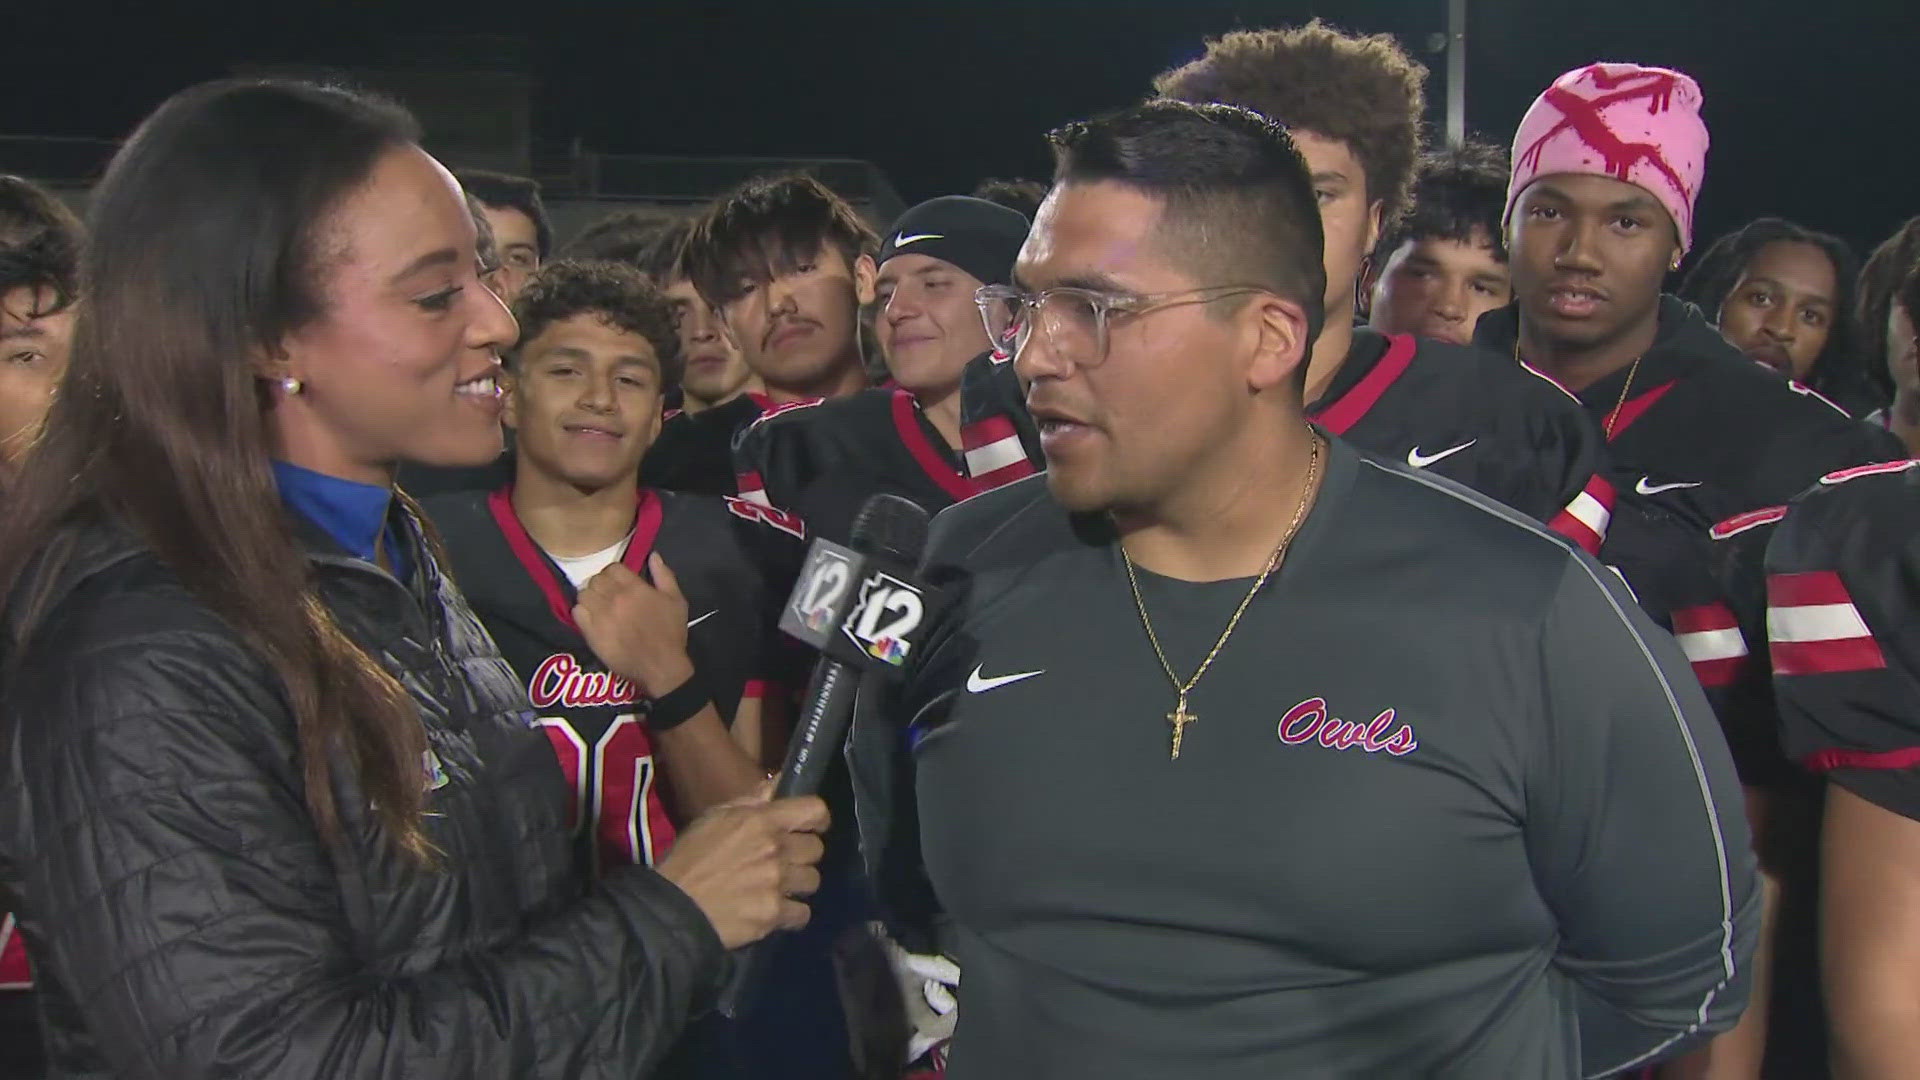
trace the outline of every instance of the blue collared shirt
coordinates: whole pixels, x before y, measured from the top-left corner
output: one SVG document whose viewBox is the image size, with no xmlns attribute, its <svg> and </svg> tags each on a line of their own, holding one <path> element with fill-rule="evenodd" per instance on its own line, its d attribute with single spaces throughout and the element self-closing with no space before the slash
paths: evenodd
<svg viewBox="0 0 1920 1080">
<path fill-rule="evenodd" d="M 389 487 L 364 484 L 317 472 L 275 459 L 272 465 L 283 503 L 321 528 L 351 555 L 376 563 L 376 545 L 385 530 L 387 555 L 397 579 L 407 581 L 411 571 L 401 531 L 391 517 L 392 491 Z"/>
</svg>

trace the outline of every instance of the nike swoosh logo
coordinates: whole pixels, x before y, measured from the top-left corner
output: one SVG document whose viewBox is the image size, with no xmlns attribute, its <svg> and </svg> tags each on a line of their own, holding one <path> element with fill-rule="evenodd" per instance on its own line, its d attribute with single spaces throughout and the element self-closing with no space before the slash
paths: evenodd
<svg viewBox="0 0 1920 1080">
<path fill-rule="evenodd" d="M 1474 445 L 1478 441 L 1475 439 L 1446 450 L 1431 455 L 1422 454 L 1417 446 L 1409 451 L 1406 461 L 1409 465 L 1417 469 L 1423 469 L 1441 460 L 1463 451 Z"/>
<path fill-rule="evenodd" d="M 970 693 L 983 693 L 1045 673 L 1043 669 L 988 678 L 983 677 L 981 667 L 977 665 L 967 678 L 966 687 Z"/>
<path fill-rule="evenodd" d="M 923 240 L 944 238 L 944 234 L 915 234 L 911 236 L 901 233 L 894 238 L 892 246 L 897 249 Z"/>
<path fill-rule="evenodd" d="M 696 626 L 710 618 L 717 613 L 717 609 L 689 621 L 686 626 L 690 629 Z"/>
<path fill-rule="evenodd" d="M 1643 477 L 1636 483 L 1635 490 L 1639 495 L 1650 496 L 1669 491 L 1695 488 L 1703 486 L 1703 482 L 1685 482 L 1658 484 L 1650 484 L 1650 477 Z"/>
</svg>

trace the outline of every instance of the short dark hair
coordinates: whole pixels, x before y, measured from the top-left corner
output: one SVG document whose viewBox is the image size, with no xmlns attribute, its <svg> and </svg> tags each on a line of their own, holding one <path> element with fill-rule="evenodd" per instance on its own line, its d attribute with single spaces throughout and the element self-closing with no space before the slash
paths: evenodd
<svg viewBox="0 0 1920 1080">
<path fill-rule="evenodd" d="M 1308 168 L 1284 128 L 1257 113 L 1237 106 L 1157 100 L 1057 129 L 1047 136 L 1056 156 L 1056 185 L 1113 181 L 1160 199 L 1165 206 L 1158 229 L 1180 261 L 1211 285 L 1257 284 L 1301 305 L 1308 317 L 1308 349 L 1323 325 L 1325 287 L 1322 224 Z"/>
<path fill-rule="evenodd" d="M 466 203 L 476 230 L 476 254 L 484 272 L 490 273 L 500 268 L 500 258 L 494 233 L 490 222 L 484 214 L 484 204 L 470 192 L 465 194 Z"/>
<path fill-rule="evenodd" d="M 640 259 L 663 231 L 673 228 L 683 218 L 663 211 L 636 209 L 625 209 L 612 212 L 589 225 L 562 247 L 561 256 L 565 258 L 616 261 L 645 268 Z"/>
<path fill-rule="evenodd" d="M 663 289 L 687 277 L 686 262 L 688 244 L 698 223 L 689 218 L 681 218 L 671 222 L 651 236 L 647 245 L 637 254 L 637 263 Z"/>
<path fill-rule="evenodd" d="M 1422 156 L 1411 187 L 1411 200 L 1405 212 L 1390 227 L 1384 228 L 1374 252 L 1375 268 L 1380 268 L 1406 241 L 1445 240 L 1471 245 L 1480 236 L 1490 243 L 1494 257 L 1503 264 L 1509 260 L 1502 230 L 1509 170 L 1506 153 L 1501 147 L 1470 141 L 1457 146 L 1430 152 Z"/>
<path fill-rule="evenodd" d="M 1805 378 L 1806 385 L 1835 400 L 1856 398 L 1865 378 L 1869 394 L 1886 378 L 1874 378 L 1858 348 L 1854 298 L 1859 272 L 1858 258 L 1845 241 L 1777 217 L 1763 217 L 1715 240 L 1702 254 L 1680 284 L 1677 295 L 1699 307 L 1716 324 L 1722 307 L 1756 253 L 1772 242 L 1806 243 L 1822 251 L 1832 264 L 1836 282 L 1834 309 L 1827 342 Z"/>
<path fill-rule="evenodd" d="M 32 315 L 53 314 L 71 305 L 79 290 L 79 261 L 83 230 L 79 219 L 54 194 L 28 180 L 14 175 L 0 175 L 0 295 L 21 288 L 50 291 L 52 303 Z"/>
<path fill-rule="evenodd" d="M 1862 361 L 1890 397 L 1892 390 L 1891 374 L 1887 370 L 1888 353 L 1887 326 L 1891 305 L 1915 266 L 1920 263 L 1920 215 L 1907 221 L 1872 252 L 1859 275 L 1855 308 L 1860 337 Z M 1920 313 L 1910 306 L 1906 309 L 1911 318 Z"/>
<path fill-rule="evenodd" d="M 972 196 L 1020 212 L 1031 221 L 1048 193 L 1049 185 L 1038 180 L 989 178 L 981 181 L 972 192 Z"/>
<path fill-rule="evenodd" d="M 767 281 L 789 270 L 825 243 L 837 249 L 850 265 L 862 254 L 871 254 L 878 249 L 878 236 L 851 205 L 810 175 L 788 174 L 752 179 L 716 202 L 695 226 L 688 242 L 685 264 L 688 278 L 707 302 L 719 307 L 739 296 L 741 281 Z"/>
<path fill-rule="evenodd" d="M 543 262 L 550 256 L 552 249 L 552 233 L 551 224 L 542 200 L 540 184 L 534 179 L 485 170 L 463 170 L 455 176 L 464 189 L 490 208 L 517 210 L 529 218 L 535 226 L 538 254 Z"/>
<path fill-rule="evenodd" d="M 1203 57 L 1157 76 L 1152 85 L 1161 95 L 1182 100 L 1223 102 L 1253 109 L 1283 124 L 1346 144 L 1364 169 L 1367 199 L 1383 201 L 1382 227 L 1392 224 L 1408 204 L 1411 177 L 1420 146 L 1420 126 L 1425 110 L 1424 85 L 1428 71 L 1388 35 L 1356 36 L 1316 19 L 1303 27 L 1234 32 L 1208 41 Z"/>
<path fill-rule="evenodd" d="M 678 386 L 684 365 L 672 310 L 659 287 L 633 266 L 609 261 L 563 259 L 542 267 L 529 281 L 512 308 L 522 333 L 509 361 L 517 365 L 520 349 L 554 323 L 590 312 L 615 328 L 639 335 L 650 343 L 659 361 L 663 392 Z"/>
</svg>

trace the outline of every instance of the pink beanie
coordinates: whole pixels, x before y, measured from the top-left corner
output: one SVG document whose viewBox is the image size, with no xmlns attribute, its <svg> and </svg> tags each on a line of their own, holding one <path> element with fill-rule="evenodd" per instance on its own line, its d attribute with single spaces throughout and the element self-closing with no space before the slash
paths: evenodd
<svg viewBox="0 0 1920 1080">
<path fill-rule="evenodd" d="M 1693 79 L 1677 71 L 1625 63 L 1597 63 L 1564 74 L 1540 95 L 1520 122 L 1513 145 L 1512 172 L 1504 220 L 1510 223 L 1515 202 L 1527 186 L 1541 177 L 1566 173 L 1600 175 L 1635 184 L 1650 193 L 1667 209 L 1676 225 L 1683 252 L 1691 247 L 1694 205 L 1702 182 L 1709 135 L 1701 117 L 1702 93 Z"/>
</svg>

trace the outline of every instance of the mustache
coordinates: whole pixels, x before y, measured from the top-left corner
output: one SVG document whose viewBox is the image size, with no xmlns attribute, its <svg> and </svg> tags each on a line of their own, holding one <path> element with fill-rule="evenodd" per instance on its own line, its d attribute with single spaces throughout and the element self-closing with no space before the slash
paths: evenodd
<svg viewBox="0 0 1920 1080">
<path fill-rule="evenodd" d="M 818 329 L 820 324 L 815 320 L 796 316 L 779 319 L 770 324 L 762 339 L 762 347 L 769 347 L 774 338 L 787 331 L 798 328 L 809 328 Z"/>
</svg>

